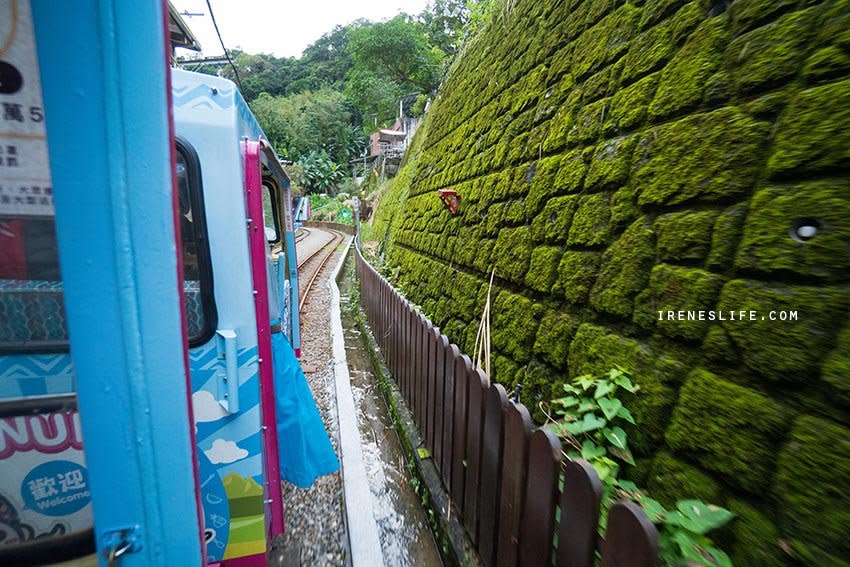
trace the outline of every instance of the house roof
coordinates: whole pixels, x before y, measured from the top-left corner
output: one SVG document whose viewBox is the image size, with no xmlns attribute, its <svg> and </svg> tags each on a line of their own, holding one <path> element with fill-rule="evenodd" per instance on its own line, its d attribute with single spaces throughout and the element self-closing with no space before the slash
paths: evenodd
<svg viewBox="0 0 850 567">
<path fill-rule="evenodd" d="M 202 47 L 199 42 L 174 6 L 169 1 L 168 5 L 169 17 L 169 27 L 170 39 L 172 50 L 178 47 L 200 52 Z"/>
</svg>

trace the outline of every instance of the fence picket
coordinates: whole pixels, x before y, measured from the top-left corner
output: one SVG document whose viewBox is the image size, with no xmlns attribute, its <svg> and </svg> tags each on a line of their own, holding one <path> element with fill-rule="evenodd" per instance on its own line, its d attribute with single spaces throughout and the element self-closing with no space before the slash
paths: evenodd
<svg viewBox="0 0 850 567">
<path fill-rule="evenodd" d="M 519 554 L 519 564 L 525 567 L 548 567 L 552 561 L 553 538 L 555 523 L 555 514 L 558 491 L 558 485 L 562 456 L 561 444 L 556 435 L 547 429 L 541 428 L 532 432 L 529 445 L 528 470 L 526 480 L 526 494 L 522 517 Z"/>
<path fill-rule="evenodd" d="M 532 425 L 531 417 L 526 407 L 521 404 L 509 403 L 505 411 L 504 440 L 504 455 L 500 495 L 497 556 L 497 566 L 502 567 L 516 567 L 518 563 L 519 539 L 525 488 L 530 434 Z"/>
<path fill-rule="evenodd" d="M 420 392 L 421 376 L 421 359 L 423 355 L 422 340 L 424 332 L 424 325 L 420 314 L 416 312 L 413 323 L 414 333 L 414 342 L 413 346 L 415 354 L 414 366 L 412 370 L 411 393 L 412 399 L 411 401 L 414 417 L 418 428 L 422 422 L 421 407 L 422 397 Z"/>
<path fill-rule="evenodd" d="M 435 405 L 434 409 L 433 442 L 433 452 L 435 465 L 440 473 L 444 465 L 443 458 L 443 418 L 445 410 L 446 356 L 446 351 L 448 347 L 448 339 L 440 332 L 435 338 L 435 369 L 434 382 L 435 388 L 434 397 Z"/>
<path fill-rule="evenodd" d="M 439 329 L 433 325 L 429 330 L 427 339 L 428 357 L 428 369 L 426 375 L 426 416 L 425 414 L 426 445 L 433 456 L 435 449 L 434 439 L 435 435 L 436 387 L 436 377 L 438 372 L 437 345 L 437 338 L 439 335 Z"/>
<path fill-rule="evenodd" d="M 499 384 L 491 384 L 486 393 L 486 397 L 479 492 L 479 554 L 485 566 L 495 565 L 499 517 L 499 499 L 503 458 L 505 410 L 508 405 L 507 395 L 504 388 Z"/>
<path fill-rule="evenodd" d="M 604 542 L 599 536 L 598 529 L 602 485 L 592 466 L 583 460 L 562 463 L 562 447 L 556 435 L 547 429 L 533 430 L 529 413 L 523 405 L 509 402 L 503 386 L 491 383 L 483 370 L 473 368 L 469 358 L 362 258 L 358 250 L 355 269 L 361 288 L 360 303 L 387 365 L 421 433 L 423 445 L 431 451 L 432 459 L 471 539 L 486 567 L 550 567 L 554 558 L 556 567 L 592 567 L 601 545 L 601 567 L 652 567 L 657 564 L 659 549 L 658 532 L 637 504 L 625 500 L 616 504 L 609 510 Z M 563 468 L 563 488 L 558 492 Z"/>
<path fill-rule="evenodd" d="M 609 509 L 606 535 L 602 555 L 601 567 L 653 567 L 657 562 L 659 550 L 659 536 L 655 527 L 640 507 L 632 501 L 622 500 Z"/>
<path fill-rule="evenodd" d="M 420 416 L 419 427 L 423 442 L 427 442 L 427 427 L 428 421 L 427 417 L 429 409 L 428 405 L 428 385 L 429 371 L 431 360 L 430 337 L 433 330 L 433 326 L 431 322 L 424 317 L 424 315 L 420 315 L 421 320 L 422 332 L 420 339 L 421 343 L 421 352 L 420 367 L 418 377 L 418 389 L 420 410 L 419 413 Z"/>
<path fill-rule="evenodd" d="M 407 357 L 406 366 L 403 373 L 405 383 L 404 388 L 404 396 L 407 406 L 413 415 L 414 402 L 412 393 L 413 371 L 415 364 L 415 334 L 414 319 L 415 311 L 412 304 L 408 303 L 406 313 L 406 339 L 405 347 L 407 351 Z"/>
<path fill-rule="evenodd" d="M 473 373 L 470 358 L 465 355 L 455 356 L 455 370 L 454 374 L 455 382 L 455 397 L 454 404 L 455 410 L 453 432 L 453 454 L 451 492 L 454 499 L 465 518 L 465 479 L 468 466 L 467 459 L 467 421 L 472 411 L 468 408 L 468 396 L 470 377 Z M 456 345 L 451 345 L 456 349 Z"/>
<path fill-rule="evenodd" d="M 602 484 L 592 466 L 584 460 L 576 460 L 565 463 L 564 484 L 560 502 L 561 513 L 558 540 L 557 566 L 562 567 L 590 567 L 593 563 L 597 540 L 597 530 L 602 492 Z"/>
<path fill-rule="evenodd" d="M 444 356 L 445 365 L 444 396 L 442 435 L 442 461 L 440 471 L 444 486 L 451 496 L 452 473 L 454 464 L 453 454 L 454 450 L 453 440 L 454 436 L 454 421 L 455 409 L 454 404 L 456 384 L 455 380 L 456 360 L 459 355 L 459 350 L 457 346 L 449 343 L 448 338 L 445 337 Z"/>
<path fill-rule="evenodd" d="M 488 380 L 485 374 L 479 369 L 472 368 L 470 363 L 468 378 L 468 410 L 466 452 L 467 465 L 465 478 L 464 513 L 468 533 L 473 543 L 478 543 L 478 493 L 481 457 L 485 394 L 488 386 Z"/>
</svg>

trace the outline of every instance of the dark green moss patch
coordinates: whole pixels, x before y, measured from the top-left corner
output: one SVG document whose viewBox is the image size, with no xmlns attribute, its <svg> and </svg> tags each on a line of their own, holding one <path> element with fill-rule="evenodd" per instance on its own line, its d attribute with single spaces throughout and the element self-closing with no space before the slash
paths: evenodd
<svg viewBox="0 0 850 567">
<path fill-rule="evenodd" d="M 566 251 L 561 260 L 558 270 L 558 280 L 555 286 L 562 291 L 565 298 L 569 303 L 585 303 L 591 288 L 596 279 L 602 253 L 595 252 L 573 251 Z"/>
<path fill-rule="evenodd" d="M 531 232 L 533 239 L 538 242 L 547 242 L 556 243 L 565 242 L 569 233 L 575 211 L 579 208 L 580 196 L 575 194 L 551 199 L 547 202 L 541 213 L 532 221 Z"/>
<path fill-rule="evenodd" d="M 701 347 L 701 351 L 707 359 L 716 363 L 731 365 L 737 364 L 738 359 L 733 344 L 727 333 L 720 326 L 716 325 L 710 327 Z"/>
<path fill-rule="evenodd" d="M 610 101 L 606 98 L 584 106 L 579 112 L 568 135 L 567 140 L 570 145 L 586 144 L 595 140 L 599 137 Z"/>
<path fill-rule="evenodd" d="M 850 181 L 816 181 L 789 187 L 763 189 L 754 196 L 735 264 L 737 268 L 753 270 L 767 273 L 785 271 L 832 280 L 846 280 L 850 264 Z M 806 230 L 816 230 L 811 238 L 799 236 Z"/>
<path fill-rule="evenodd" d="M 561 250 L 557 247 L 541 246 L 534 249 L 531 256 L 530 266 L 525 278 L 525 282 L 527 286 L 539 292 L 548 293 L 557 276 L 557 270 L 559 263 L 561 254 Z"/>
<path fill-rule="evenodd" d="M 527 226 L 510 229 L 501 229 L 494 250 L 494 256 L 496 271 L 499 277 L 512 281 L 521 282 L 528 269 L 532 252 L 530 232 Z"/>
<path fill-rule="evenodd" d="M 599 145 L 594 152 L 587 175 L 584 186 L 586 190 L 615 188 L 621 185 L 627 180 L 631 162 L 631 158 L 635 143 L 635 137 L 620 137 L 605 142 Z"/>
<path fill-rule="evenodd" d="M 718 216 L 714 226 L 711 241 L 711 250 L 707 263 L 708 267 L 726 271 L 731 267 L 733 258 L 738 244 L 743 224 L 747 214 L 746 206 L 742 205 L 735 205 L 725 210 Z"/>
<path fill-rule="evenodd" d="M 847 527 L 850 523 L 850 429 L 816 417 L 804 416 L 796 420 L 788 442 L 781 452 L 774 494 L 780 505 L 780 526 L 783 536 L 792 538 L 820 551 L 824 560 L 830 559 L 838 565 L 838 560 L 850 561 L 850 540 L 847 536 Z"/>
<path fill-rule="evenodd" d="M 645 220 L 641 219 L 631 225 L 603 254 L 600 273 L 590 295 L 591 305 L 604 312 L 627 317 L 631 315 L 635 296 L 645 287 L 655 257 L 653 232 Z"/>
<path fill-rule="evenodd" d="M 655 221 L 654 228 L 657 237 L 658 257 L 663 260 L 704 260 L 709 250 L 711 242 L 711 232 L 717 215 L 717 211 L 697 211 L 694 212 L 671 213 L 659 216 Z"/>
<path fill-rule="evenodd" d="M 557 368 L 565 368 L 569 351 L 570 344 L 580 323 L 579 319 L 565 312 L 554 310 L 547 310 L 542 319 L 534 346 L 534 352 L 544 361 Z"/>
<path fill-rule="evenodd" d="M 636 204 L 636 197 L 634 192 L 630 187 L 626 186 L 619 189 L 612 195 L 610 204 L 611 210 L 611 222 L 616 228 L 620 229 L 637 218 L 638 214 L 638 210 Z"/>
<path fill-rule="evenodd" d="M 700 269 L 678 267 L 660 264 L 653 268 L 647 294 L 641 294 L 638 302 L 647 304 L 653 314 L 660 319 L 657 324 L 660 331 L 669 337 L 696 340 L 702 339 L 711 324 L 708 312 L 712 310 L 723 282 L 722 277 Z M 672 320 L 669 316 L 671 312 L 675 315 Z"/>
<path fill-rule="evenodd" d="M 656 96 L 649 108 L 649 114 L 654 119 L 677 114 L 684 110 L 695 107 L 702 101 L 708 78 L 718 70 L 721 62 L 720 54 L 728 42 L 729 35 L 727 27 L 727 20 L 723 18 L 714 18 L 704 22 L 691 36 L 688 41 L 664 69 Z"/>
<path fill-rule="evenodd" d="M 787 419 L 781 406 L 766 396 L 722 379 L 705 370 L 697 369 L 692 372 L 681 391 L 671 424 L 666 434 L 667 443 L 674 449 L 695 458 L 704 468 L 721 474 L 736 485 L 757 494 L 767 487 L 774 468 L 776 447 L 785 429 Z"/>
<path fill-rule="evenodd" d="M 727 51 L 727 60 L 739 90 L 746 93 L 787 80 L 797 72 L 806 46 L 811 42 L 813 35 L 814 9 L 791 13 L 770 24 L 754 30 L 739 37 L 730 44 Z"/>
<path fill-rule="evenodd" d="M 697 197 L 712 201 L 739 195 L 746 192 L 754 182 L 760 163 L 758 150 L 767 137 L 767 125 L 753 121 L 735 108 L 727 107 L 710 113 L 694 115 L 677 122 L 655 128 L 642 136 L 635 154 L 632 182 L 639 195 L 638 200 L 640 205 L 681 203 Z"/>
<path fill-rule="evenodd" d="M 638 10 L 633 6 L 627 4 L 604 18 L 599 23 L 588 29 L 576 40 L 573 55 L 572 70 L 576 77 L 582 77 L 587 75 L 604 64 L 611 61 L 623 52 L 628 46 L 628 41 L 632 33 Z"/>
<path fill-rule="evenodd" d="M 786 171 L 797 170 L 812 172 L 839 167 L 850 167 L 850 79 L 810 89 L 800 92 L 782 115 L 778 123 L 774 151 L 769 160 L 767 168 L 774 177 Z"/>
<path fill-rule="evenodd" d="M 717 503 L 719 499 L 720 487 L 716 481 L 696 468 L 675 458 L 667 452 L 660 452 L 654 460 L 652 470 L 646 486 L 650 495 L 669 508 L 673 509 L 677 500 L 686 499 L 699 499 L 708 503 Z"/>
<path fill-rule="evenodd" d="M 802 383 L 808 383 L 817 372 L 817 361 L 827 353 L 843 321 L 850 303 L 850 287 L 818 287 L 769 284 L 747 280 L 735 280 L 727 283 L 722 290 L 718 307 L 728 319 L 732 312 L 744 312 L 747 319 L 750 311 L 755 312 L 755 320 L 731 320 L 721 323 L 741 353 L 745 363 L 750 369 L 773 380 Z M 771 314 L 777 318 L 783 313 L 796 312 L 798 320 L 794 321 L 770 320 Z"/>
<path fill-rule="evenodd" d="M 609 195 L 603 193 L 582 196 L 579 202 L 579 207 L 573 217 L 568 239 L 568 245 L 581 245 L 590 246 L 608 243 L 610 236 L 610 216 Z"/>
<path fill-rule="evenodd" d="M 569 193 L 578 191 L 582 186 L 585 171 L 587 170 L 587 163 L 584 156 L 584 152 L 580 150 L 575 150 L 564 155 L 554 182 L 557 188 L 559 193 Z"/>
<path fill-rule="evenodd" d="M 538 163 L 534 173 L 530 191 L 525 201 L 525 213 L 530 217 L 536 215 L 550 198 L 560 193 L 561 188 L 557 181 L 560 171 L 561 156 L 557 156 L 553 158 L 547 158 Z"/>
<path fill-rule="evenodd" d="M 623 132 L 636 127 L 644 123 L 647 113 L 647 109 L 655 93 L 661 73 L 654 73 L 625 88 L 618 90 L 611 99 L 608 115 L 603 125 L 603 132 L 607 135 Z"/>
<path fill-rule="evenodd" d="M 530 300 L 520 295 L 505 291 L 501 291 L 494 299 L 492 310 L 492 318 L 491 329 L 493 345 L 500 351 L 520 363 L 524 363 L 530 360 L 542 308 Z"/>
<path fill-rule="evenodd" d="M 846 406 L 850 406 L 850 325 L 847 325 L 839 335 L 835 349 L 830 352 L 824 363 L 822 371 L 822 377 L 824 381 L 830 385 L 838 400 Z"/>
<path fill-rule="evenodd" d="M 830 46 L 821 49 L 812 54 L 806 62 L 803 70 L 803 74 L 810 82 L 817 82 L 841 75 L 846 75 L 850 69 L 850 56 L 841 49 L 836 46 Z"/>
<path fill-rule="evenodd" d="M 621 85 L 626 85 L 662 67 L 667 60 L 673 55 L 677 46 L 704 17 L 701 7 L 695 2 L 691 2 L 678 11 L 674 16 L 658 25 L 650 28 L 635 37 L 629 44 L 629 48 L 622 61 Z"/>
<path fill-rule="evenodd" d="M 518 381 L 520 372 L 520 367 L 508 357 L 497 355 L 492 357 L 491 373 L 492 373 L 491 379 L 503 385 L 509 390 Z"/>
<path fill-rule="evenodd" d="M 736 515 L 730 526 L 734 539 L 734 544 L 730 551 L 731 558 L 736 565 L 757 565 L 763 567 L 786 567 L 790 565 L 789 558 L 782 550 L 780 546 L 780 535 L 775 524 L 755 508 L 742 501 L 732 500 L 725 506 Z"/>
<path fill-rule="evenodd" d="M 732 20 L 736 33 L 742 33 L 768 20 L 777 14 L 792 8 L 799 3 L 798 0 L 736 0 L 729 9 L 729 13 Z"/>
</svg>

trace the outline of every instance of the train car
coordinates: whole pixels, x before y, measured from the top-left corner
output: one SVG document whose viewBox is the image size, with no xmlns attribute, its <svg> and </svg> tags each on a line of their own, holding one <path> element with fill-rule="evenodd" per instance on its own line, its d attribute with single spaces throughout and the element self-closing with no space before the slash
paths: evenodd
<svg viewBox="0 0 850 567">
<path fill-rule="evenodd" d="M 169 9 L 156 3 L 134 13 L 121 4 L 103 0 L 69 16 L 80 28 L 68 37 L 71 44 L 94 40 L 119 57 L 144 58 L 154 81 L 141 87 L 153 95 L 130 110 L 107 96 L 132 96 L 119 80 L 118 92 L 109 92 L 108 70 L 88 53 L 79 66 L 91 72 L 80 82 L 93 100 L 68 99 L 61 93 L 64 51 L 52 34 L 63 18 L 42 1 L 0 0 L 0 11 L 14 25 L 3 32 L 13 51 L 1 54 L 4 74 L 10 65 L 27 79 L 17 91 L 0 93 L 1 102 L 22 101 L 27 119 L 0 133 L 5 166 L 17 154 L 24 167 L 0 170 L 0 564 L 45 564 L 99 549 L 110 562 L 124 554 L 129 563 L 173 549 L 185 554 L 196 531 L 202 540 L 198 564 L 250 567 L 280 562 L 273 545 L 284 530 L 277 411 L 283 386 L 300 353 L 297 266 L 289 180 L 245 102 L 232 81 L 180 70 L 157 69 L 156 59 L 139 53 L 167 37 L 158 25 Z M 83 115 L 105 125 L 144 128 L 138 140 L 86 132 L 89 148 L 139 158 L 112 172 L 137 191 L 111 195 L 105 172 L 82 169 L 69 142 Z M 112 521 L 134 512 L 134 502 L 149 514 L 176 514 L 156 524 L 181 527 L 168 537 L 189 538 L 189 544 L 161 541 L 144 549 L 142 523 Z M 140 217 L 125 217 L 137 232 L 109 241 L 94 219 L 121 217 L 134 207 L 146 210 Z M 170 461 L 178 474 L 158 484 L 143 476 L 130 459 L 110 462 L 109 442 L 119 454 L 133 454 L 163 476 L 162 463 Z M 157 172 L 173 199 L 174 230 L 154 224 L 167 217 L 161 188 L 144 200 L 145 173 Z M 158 38 L 128 50 L 110 43 L 116 35 L 96 23 L 105 16 L 117 27 Z M 128 358 L 127 341 L 138 343 L 137 356 L 168 352 L 147 365 L 103 368 L 111 356 Z M 141 502 L 128 497 L 125 506 L 116 508 L 121 483 L 149 487 Z M 161 454 L 138 452 L 126 434 L 146 429 L 151 447 L 160 445 Z M 47 112 L 71 113 L 45 130 L 40 75 L 44 77 Z M 102 401 L 115 394 L 110 379 L 129 405 L 121 415 Z M 118 301 L 111 320 L 108 296 L 134 287 L 134 300 Z M 185 486 L 194 478 L 196 515 L 188 512 Z M 165 285 L 178 257 L 179 294 Z M 112 323 L 116 334 L 91 335 L 92 325 Z M 99 248 L 109 249 L 112 263 L 89 258 Z M 130 227 L 107 222 L 106 229 L 124 233 Z M 179 297 L 183 308 L 170 310 L 168 297 Z M 168 125 L 168 110 L 153 99 L 171 103 L 173 122 Z M 170 388 L 178 397 L 144 394 Z M 112 287 L 102 280 L 112 277 L 127 283 Z M 64 240 L 55 225 L 65 214 Z M 185 371 L 185 386 L 162 375 L 178 377 Z M 188 407 L 180 409 L 180 390 L 184 390 Z M 140 321 L 133 329 L 125 326 L 134 316 Z M 115 440 L 110 425 L 125 435 Z M 161 168 L 171 162 L 170 180 Z M 21 195 L 7 200 L 11 188 Z M 98 205 L 105 216 L 92 216 Z M 162 418 L 149 424 L 145 415 Z M 331 471 L 336 459 L 320 470 Z M 91 188 L 92 198 L 79 200 Z"/>
<path fill-rule="evenodd" d="M 193 403 L 206 527 L 207 554 L 209 562 L 263 554 L 273 536 L 282 532 L 282 522 L 268 534 L 264 520 L 281 514 L 276 424 L 273 367 L 258 362 L 281 356 L 281 341 L 272 341 L 272 333 L 283 333 L 292 348 L 298 324 L 297 294 L 298 288 L 292 217 L 286 207 L 290 201 L 288 178 L 235 85 L 226 79 L 174 69 L 172 76 L 183 265 Z M 282 251 L 273 258 L 272 250 L 282 247 Z"/>
</svg>

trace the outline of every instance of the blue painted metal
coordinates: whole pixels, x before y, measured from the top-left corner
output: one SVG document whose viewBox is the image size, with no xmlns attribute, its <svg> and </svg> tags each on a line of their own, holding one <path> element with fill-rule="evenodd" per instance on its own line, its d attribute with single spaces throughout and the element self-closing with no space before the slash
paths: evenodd
<svg viewBox="0 0 850 567">
<path fill-rule="evenodd" d="M 184 361 L 173 210 L 173 180 L 167 98 L 167 62 L 163 3 L 113 0 L 81 0 L 71 3 L 31 0 L 41 68 L 67 315 L 92 492 L 99 550 L 104 548 L 106 533 L 127 526 L 136 526 L 137 551 L 121 558 L 120 567 L 202 564 L 201 539 L 192 460 L 192 441 Z"/>
</svg>

